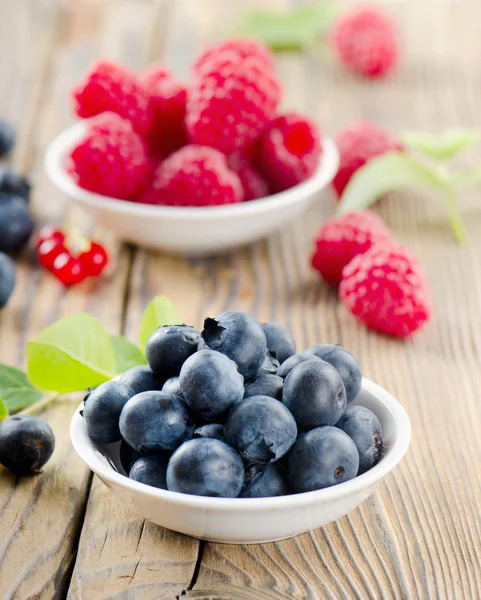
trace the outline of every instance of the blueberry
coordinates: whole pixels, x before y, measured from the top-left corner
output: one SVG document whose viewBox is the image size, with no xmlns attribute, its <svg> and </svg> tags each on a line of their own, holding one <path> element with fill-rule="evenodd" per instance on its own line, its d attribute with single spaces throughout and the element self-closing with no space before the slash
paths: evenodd
<svg viewBox="0 0 481 600">
<path fill-rule="evenodd" d="M 182 395 L 180 389 L 180 377 L 176 376 L 175 377 L 169 378 L 164 384 L 162 388 L 162 391 L 173 393 L 177 395 Z"/>
<path fill-rule="evenodd" d="M 5 254 L 0 252 L 0 309 L 6 305 L 13 291 L 16 280 L 16 271 L 14 262 Z"/>
<path fill-rule="evenodd" d="M 245 386 L 244 398 L 256 396 L 268 396 L 281 401 L 284 381 L 282 378 L 276 375 L 267 374 L 260 376 L 253 382 Z"/>
<path fill-rule="evenodd" d="M 16 415 L 7 418 L 0 423 L 0 463 L 16 474 L 21 475 L 37 471 L 45 465 L 52 455 L 55 445 L 55 439 L 52 431 L 48 424 L 36 417 L 28 415 Z"/>
<path fill-rule="evenodd" d="M 5 119 L 0 119 L 0 157 L 1 157 L 9 153 L 13 148 L 15 144 L 15 133 L 14 129 L 11 124 L 4 120 Z"/>
<path fill-rule="evenodd" d="M 120 446 L 119 455 L 120 461 L 125 472 L 128 475 L 133 464 L 141 457 L 140 453 L 130 446 L 123 440 L 122 441 Z"/>
<path fill-rule="evenodd" d="M 129 369 L 120 376 L 119 381 L 131 388 L 134 392 L 136 394 L 146 391 L 153 391 L 151 390 L 159 391 L 163 389 L 163 382 L 158 380 L 149 366 L 137 366 Z"/>
<path fill-rule="evenodd" d="M 87 431 L 89 435 L 95 442 L 105 444 L 117 442 L 121 440 L 121 436 L 119 428 L 119 421 L 120 415 L 124 406 L 131 397 L 134 396 L 134 391 L 124 384 L 119 381 L 112 380 L 101 384 L 94 390 L 88 394 L 84 402 L 83 416 L 85 420 Z"/>
<path fill-rule="evenodd" d="M 7 199 L 10 195 L 22 197 L 27 203 L 29 199 L 31 186 L 25 178 L 17 174 L 9 167 L 0 165 L 0 201 Z"/>
<path fill-rule="evenodd" d="M 353 479 L 357 475 L 359 464 L 359 456 L 356 446 L 350 437 L 338 428 L 330 426 L 316 428 L 301 435 L 289 453 L 287 460 L 287 473 L 289 484 L 295 492 L 306 492 L 328 487 Z"/>
<path fill-rule="evenodd" d="M 245 474 L 245 481 L 239 496 L 245 498 L 268 497 L 280 496 L 288 494 L 288 488 L 284 478 L 282 467 L 277 463 L 270 463 L 265 466 L 254 465 L 247 468 Z"/>
<path fill-rule="evenodd" d="M 216 497 L 237 497 L 242 487 L 244 476 L 244 470 L 242 461 L 238 454 L 228 445 L 218 440 L 210 438 L 197 438 L 184 443 L 171 457 L 167 471 L 167 486 L 169 490 L 182 493 L 194 495 Z"/>
<path fill-rule="evenodd" d="M 17 251 L 23 247 L 31 236 L 34 226 L 33 220 L 24 199 L 19 196 L 0 194 L 0 251 L 9 252 Z"/>
<path fill-rule="evenodd" d="M 303 362 L 310 360 L 317 360 L 317 357 L 315 355 L 304 352 L 293 355 L 283 362 L 277 372 L 277 375 L 284 378 L 287 376 L 294 367 Z"/>
<path fill-rule="evenodd" d="M 335 425 L 342 415 L 346 407 L 346 395 L 343 383 L 339 373 L 332 365 L 323 361 L 306 361 L 298 365 L 289 373 L 284 382 L 282 401 L 287 406 L 294 416 L 300 429 L 307 430 L 324 425 Z"/>
<path fill-rule="evenodd" d="M 203 338 L 209 347 L 226 355 L 236 363 L 239 373 L 247 380 L 254 379 L 265 359 L 267 347 L 265 334 L 257 321 L 248 314 L 238 311 L 226 311 L 213 318 L 207 318 L 204 323 Z"/>
<path fill-rule="evenodd" d="M 362 474 L 370 469 L 379 462 L 383 452 L 383 446 L 382 431 L 380 423 L 375 414 L 367 408 L 360 406 L 348 406 L 339 422 L 335 425 L 349 435 L 357 447 L 359 454 L 359 469 L 358 474 Z"/>
<path fill-rule="evenodd" d="M 331 344 L 314 345 L 305 351 L 329 363 L 339 371 L 345 387 L 348 404 L 354 400 L 360 391 L 362 383 L 362 375 L 360 365 L 353 355 L 346 349 L 340 346 Z"/>
<path fill-rule="evenodd" d="M 246 463 L 264 463 L 273 462 L 285 455 L 294 443 L 297 436 L 297 429 L 295 420 L 291 413 L 281 402 L 266 396 L 254 396 L 245 400 L 233 408 L 229 415 L 224 428 L 226 441 L 230 445 L 237 450 Z"/>
<path fill-rule="evenodd" d="M 277 323 L 264 323 L 261 325 L 266 337 L 268 349 L 274 354 L 281 364 L 291 356 L 296 353 L 296 345 L 292 335 L 291 334 L 288 329 Z"/>
<path fill-rule="evenodd" d="M 267 350 L 264 360 L 261 367 L 257 372 L 256 377 L 266 374 L 276 374 L 280 366 L 279 362 L 273 353 Z"/>
<path fill-rule="evenodd" d="M 173 325 L 160 327 L 151 335 L 147 342 L 145 351 L 148 364 L 159 380 L 165 381 L 169 378 L 179 375 L 182 366 L 188 357 L 197 351 L 200 333 L 192 327 L 185 325 Z"/>
<path fill-rule="evenodd" d="M 194 432 L 193 438 L 213 438 L 225 442 L 224 429 L 224 425 L 215 423 L 210 423 L 197 428 Z"/>
<path fill-rule="evenodd" d="M 212 350 L 201 350 L 185 361 L 180 374 L 180 380 L 181 392 L 186 402 L 192 410 L 207 420 L 214 421 L 243 398 L 244 390 L 243 379 L 237 370 L 236 364 L 225 355 Z"/>
<path fill-rule="evenodd" d="M 167 468 L 170 454 L 163 454 L 141 457 L 133 464 L 129 474 L 129 478 L 140 483 L 165 490 L 167 489 L 166 476 Z"/>
<path fill-rule="evenodd" d="M 172 451 L 182 444 L 185 440 L 190 439 L 195 428 L 195 420 L 187 405 L 174 394 L 160 391 L 147 391 L 136 395 L 128 401 L 122 411 L 120 418 L 120 429 L 123 439 L 132 447 L 142 454 L 156 454 L 165 451 Z"/>
</svg>

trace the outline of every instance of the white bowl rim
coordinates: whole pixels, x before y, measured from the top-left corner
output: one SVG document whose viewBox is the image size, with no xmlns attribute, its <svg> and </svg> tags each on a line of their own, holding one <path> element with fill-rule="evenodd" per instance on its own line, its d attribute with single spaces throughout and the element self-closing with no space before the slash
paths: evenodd
<svg viewBox="0 0 481 600">
<path fill-rule="evenodd" d="M 85 190 L 77 185 L 64 169 L 64 159 L 66 154 L 85 131 L 89 118 L 76 123 L 62 131 L 49 145 L 46 152 L 44 163 L 48 175 L 61 191 L 88 205 L 128 215 L 182 219 L 214 220 L 245 215 L 254 215 L 271 210 L 277 210 L 301 200 L 319 191 L 331 181 L 336 173 L 339 165 L 339 154 L 335 143 L 328 135 L 322 138 L 323 150 L 319 166 L 313 175 L 303 182 L 285 191 L 255 200 L 219 206 L 199 207 L 177 207 L 158 205 L 151 205 L 107 197 Z"/>
<path fill-rule="evenodd" d="M 132 480 L 104 464 L 96 455 L 97 450 L 87 434 L 82 418 L 79 413 L 84 404 L 80 404 L 71 421 L 70 434 L 73 447 L 79 456 L 91 470 L 109 482 L 150 498 L 162 500 L 169 503 L 193 508 L 238 511 L 253 511 L 308 506 L 318 502 L 335 501 L 345 496 L 357 493 L 378 483 L 398 464 L 407 452 L 411 439 L 411 424 L 407 413 L 403 407 L 390 393 L 370 380 L 363 378 L 362 389 L 373 395 L 377 401 L 384 405 L 391 414 L 396 428 L 396 440 L 379 463 L 365 473 L 338 485 L 314 491 L 277 497 L 257 498 L 220 498 L 189 495 L 156 488 Z M 86 439 L 87 449 L 82 445 Z"/>
</svg>

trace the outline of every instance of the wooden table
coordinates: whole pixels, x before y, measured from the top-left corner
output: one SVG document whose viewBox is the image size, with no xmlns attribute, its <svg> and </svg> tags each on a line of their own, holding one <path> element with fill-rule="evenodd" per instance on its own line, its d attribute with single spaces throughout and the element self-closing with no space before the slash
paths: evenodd
<svg viewBox="0 0 481 600">
<path fill-rule="evenodd" d="M 461 196 L 462 210 L 472 241 L 462 248 L 451 240 L 441 201 L 423 193 L 403 193 L 384 199 L 378 209 L 399 240 L 410 245 L 422 260 L 431 278 L 436 310 L 430 326 L 413 340 L 401 343 L 372 333 L 357 324 L 309 268 L 308 257 L 314 232 L 331 205 L 324 204 L 276 236 L 231 255 L 212 259 L 190 260 L 118 245 L 107 233 L 92 228 L 110 247 L 115 263 L 107 276 L 66 291 L 48 274 L 37 269 L 33 253 L 27 251 L 19 258 L 19 281 L 11 303 L 0 315 L 0 362 L 23 365 L 26 341 L 61 316 L 85 310 L 99 317 L 112 332 L 124 332 L 135 340 L 141 312 L 151 297 L 162 292 L 175 302 L 186 321 L 200 327 L 203 317 L 228 308 L 246 309 L 262 320 L 276 320 L 292 328 L 300 348 L 316 342 L 340 342 L 361 358 L 365 374 L 391 391 L 408 408 L 413 424 L 413 443 L 406 459 L 367 502 L 348 516 L 324 528 L 282 542 L 255 546 L 231 546 L 200 542 L 150 524 L 123 507 L 77 458 L 69 441 L 68 426 L 77 399 L 65 398 L 50 405 L 42 415 L 56 431 L 57 452 L 41 476 L 19 480 L 4 472 L 0 476 L 0 598 L 149 599 L 189 597 L 209 599 L 438 598 L 481 598 L 481 411 L 479 397 L 481 386 L 481 198 L 478 190 Z M 163 59 L 183 76 L 199 46 L 235 28 L 236 16 L 255 1 L 183 0 L 156 3 L 145 0 L 0 0 L 0 112 L 18 124 L 19 138 L 13 163 L 35 180 L 34 207 L 39 223 L 63 221 L 89 228 L 86 218 L 67 206 L 65 199 L 48 181 L 41 164 L 48 141 L 73 120 L 67 93 L 94 56 L 107 55 L 138 68 L 154 60 Z M 411 128 L 436 131 L 447 126 L 481 126 L 480 37 L 481 5 L 477 2 L 413 2 L 386 5 L 396 17 L 404 39 L 403 64 L 389 80 L 376 83 L 361 82 L 330 63 L 319 64 L 307 56 L 289 55 L 278 57 L 279 73 L 285 87 L 285 106 L 307 112 L 330 134 L 354 118 L 370 118 L 396 131 Z M 287 6 L 289 2 L 271 1 L 270 6 Z M 470 158 L 481 160 L 480 147 Z"/>
</svg>

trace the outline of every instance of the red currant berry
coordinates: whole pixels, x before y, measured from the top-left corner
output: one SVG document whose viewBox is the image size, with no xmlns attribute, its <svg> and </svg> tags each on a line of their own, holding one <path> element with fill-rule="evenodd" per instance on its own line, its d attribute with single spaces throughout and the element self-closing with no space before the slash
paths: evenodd
<svg viewBox="0 0 481 600">
<path fill-rule="evenodd" d="M 104 269 L 108 262 L 108 255 L 105 249 L 101 245 L 96 242 L 92 242 L 89 250 L 80 255 L 80 258 L 89 276 L 98 276 Z"/>
<path fill-rule="evenodd" d="M 52 269 L 55 260 L 59 254 L 65 251 L 63 243 L 53 239 L 45 239 L 38 245 L 37 252 L 38 260 L 40 265 L 50 270 Z"/>
<path fill-rule="evenodd" d="M 65 238 L 65 234 L 62 231 L 51 226 L 46 226 L 40 230 L 37 240 L 37 251 L 43 242 L 47 240 L 51 241 L 64 242 Z"/>
<path fill-rule="evenodd" d="M 88 275 L 81 260 L 78 258 L 72 257 L 66 250 L 58 255 L 55 259 L 51 270 L 53 274 L 63 285 L 68 286 L 82 282 Z"/>
</svg>

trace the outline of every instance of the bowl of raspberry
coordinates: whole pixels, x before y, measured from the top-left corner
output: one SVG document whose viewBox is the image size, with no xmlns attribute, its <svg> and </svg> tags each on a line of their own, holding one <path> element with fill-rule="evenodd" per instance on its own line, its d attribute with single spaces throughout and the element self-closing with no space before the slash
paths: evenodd
<svg viewBox="0 0 481 600">
<path fill-rule="evenodd" d="M 189 85 L 179 82 L 164 66 L 154 65 L 142 74 L 136 74 L 125 67 L 106 60 L 97 60 L 72 94 L 75 114 L 83 120 L 62 131 L 48 148 L 45 161 L 47 172 L 54 183 L 89 213 L 96 222 L 109 228 L 125 241 L 178 253 L 207 254 L 226 250 L 255 241 L 281 228 L 307 208 L 332 180 L 338 168 L 338 154 L 335 144 L 329 137 L 321 135 L 315 123 L 297 112 L 284 112 L 280 109 L 281 85 L 276 76 L 273 57 L 267 48 L 254 40 L 236 39 L 211 46 L 204 50 L 193 64 Z"/>
</svg>

